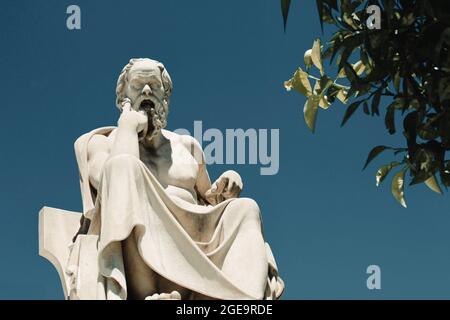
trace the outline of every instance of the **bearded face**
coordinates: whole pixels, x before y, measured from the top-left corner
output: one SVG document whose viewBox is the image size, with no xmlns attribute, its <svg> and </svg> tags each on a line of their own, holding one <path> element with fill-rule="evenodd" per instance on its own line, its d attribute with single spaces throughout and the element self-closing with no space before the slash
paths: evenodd
<svg viewBox="0 0 450 320">
<path fill-rule="evenodd" d="M 137 111 L 146 113 L 148 117 L 148 128 L 141 133 L 139 139 L 150 139 L 166 126 L 166 118 L 167 102 L 165 99 L 165 93 L 161 75 L 161 70 L 158 64 L 152 60 L 143 60 L 135 63 L 128 72 L 127 80 L 127 84 L 125 88 L 125 96 L 131 100 L 132 108 Z"/>
</svg>

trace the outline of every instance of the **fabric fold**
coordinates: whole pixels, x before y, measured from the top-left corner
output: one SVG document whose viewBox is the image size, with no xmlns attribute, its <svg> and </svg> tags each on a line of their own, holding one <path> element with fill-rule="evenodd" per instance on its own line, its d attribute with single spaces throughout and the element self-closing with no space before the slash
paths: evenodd
<svg viewBox="0 0 450 320">
<path fill-rule="evenodd" d="M 87 158 L 87 144 L 94 134 L 110 134 L 115 127 L 108 127 L 95 130 L 81 137 L 75 144 L 79 168 L 84 212 L 89 214 L 88 218 L 92 220 L 88 235 L 98 235 L 98 277 L 96 285 L 98 299 L 127 299 L 127 287 L 121 242 L 134 235 L 142 259 L 151 269 L 163 277 L 183 287 L 212 298 L 223 299 L 251 299 L 278 298 L 285 285 L 278 280 L 278 271 L 269 246 L 265 242 L 261 233 L 261 224 L 259 208 L 253 200 L 246 198 L 230 199 L 214 206 L 199 205 L 168 194 L 156 178 L 140 159 L 130 155 L 121 155 L 110 158 L 104 165 L 98 192 L 89 185 Z M 244 263 L 250 268 L 245 277 L 236 272 L 235 266 Z M 71 254 L 80 255 L 78 246 Z M 246 256 L 242 256 L 242 252 L 247 252 Z M 71 261 L 78 261 L 72 257 Z"/>
</svg>

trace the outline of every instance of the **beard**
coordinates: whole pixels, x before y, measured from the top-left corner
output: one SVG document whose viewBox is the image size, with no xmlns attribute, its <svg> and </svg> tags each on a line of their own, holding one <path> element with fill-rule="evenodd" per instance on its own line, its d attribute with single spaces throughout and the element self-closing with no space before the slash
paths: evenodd
<svg viewBox="0 0 450 320">
<path fill-rule="evenodd" d="M 167 124 L 166 117 L 166 109 L 164 105 L 165 102 L 161 102 L 157 99 L 153 97 L 145 98 L 140 101 L 138 110 L 146 113 L 148 118 L 148 124 L 146 130 L 143 130 L 139 135 L 140 140 L 144 139 L 148 141 L 152 140 Z"/>
</svg>

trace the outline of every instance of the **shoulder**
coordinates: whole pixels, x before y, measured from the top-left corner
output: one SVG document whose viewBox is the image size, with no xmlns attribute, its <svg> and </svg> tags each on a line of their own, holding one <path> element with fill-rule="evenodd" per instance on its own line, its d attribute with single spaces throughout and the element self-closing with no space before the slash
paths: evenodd
<svg viewBox="0 0 450 320">
<path fill-rule="evenodd" d="M 74 144 L 75 150 L 77 154 L 81 154 L 83 150 L 87 150 L 88 156 L 100 151 L 106 152 L 110 150 L 111 143 L 114 138 L 116 132 L 115 127 L 103 127 L 91 131 L 81 136 L 76 140 Z"/>
<path fill-rule="evenodd" d="M 201 157 L 203 151 L 201 146 L 197 139 L 189 135 L 184 135 L 163 129 L 162 132 L 163 135 L 172 142 L 175 143 L 181 144 L 187 149 L 197 158 L 197 156 Z"/>
<path fill-rule="evenodd" d="M 189 135 L 184 135 L 176 133 L 177 132 L 169 131 L 164 129 L 163 128 L 162 133 L 166 138 L 175 143 L 180 143 L 190 148 L 192 145 L 193 147 L 201 149 L 200 143 L 193 137 Z"/>
<path fill-rule="evenodd" d="M 92 136 L 88 143 L 88 153 L 90 154 L 95 153 L 99 151 L 107 151 L 110 147 L 110 141 L 109 137 L 103 135 L 97 134 Z"/>
</svg>

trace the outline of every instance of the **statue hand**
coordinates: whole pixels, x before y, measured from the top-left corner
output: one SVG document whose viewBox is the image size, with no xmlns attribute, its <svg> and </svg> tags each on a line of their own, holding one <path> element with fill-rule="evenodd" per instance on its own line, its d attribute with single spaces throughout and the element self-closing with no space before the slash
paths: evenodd
<svg viewBox="0 0 450 320">
<path fill-rule="evenodd" d="M 129 99 L 125 99 L 122 103 L 122 113 L 119 118 L 118 123 L 119 128 L 127 128 L 133 130 L 138 133 L 142 132 L 145 137 L 148 121 L 148 117 L 146 113 L 142 111 L 135 111 L 131 106 L 131 102 Z"/>
<path fill-rule="evenodd" d="M 208 201 L 212 204 L 215 205 L 227 199 L 233 198 L 237 198 L 243 189 L 243 185 L 242 180 L 239 174 L 232 170 L 230 170 L 223 173 L 212 185 L 210 189 L 206 191 L 205 196 Z"/>
</svg>

